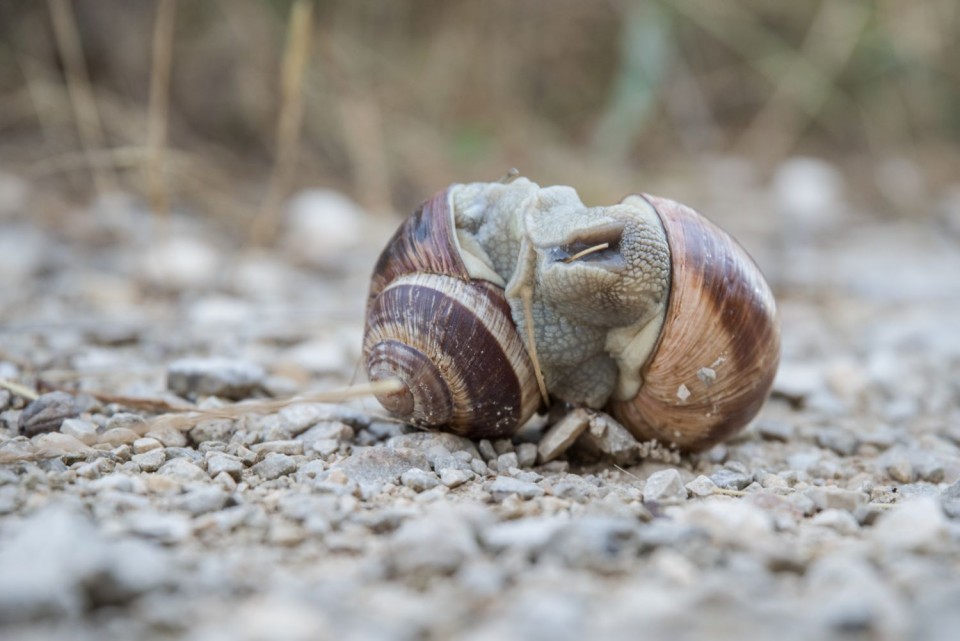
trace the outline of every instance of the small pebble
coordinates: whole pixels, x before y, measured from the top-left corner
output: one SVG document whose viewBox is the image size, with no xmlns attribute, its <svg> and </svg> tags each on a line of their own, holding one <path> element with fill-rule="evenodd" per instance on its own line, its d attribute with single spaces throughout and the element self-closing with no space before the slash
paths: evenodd
<svg viewBox="0 0 960 641">
<path fill-rule="evenodd" d="M 304 445 L 303 441 L 297 440 L 277 440 L 252 445 L 251 450 L 260 455 L 268 453 L 277 453 L 289 455 L 301 455 L 304 451 Z"/>
<path fill-rule="evenodd" d="M 219 358 L 190 358 L 172 362 L 167 369 L 167 388 L 182 396 L 215 396 L 236 400 L 246 398 L 260 387 L 266 375 L 263 367 L 248 361 Z"/>
<path fill-rule="evenodd" d="M 60 432 L 73 437 L 88 445 L 93 445 L 97 443 L 99 439 L 96 426 L 91 422 L 75 418 L 64 419 L 60 426 Z"/>
<path fill-rule="evenodd" d="M 157 473 L 183 483 L 197 481 L 209 481 L 209 476 L 205 471 L 186 458 L 180 457 L 168 461 L 161 466 Z"/>
<path fill-rule="evenodd" d="M 156 439 L 151 437 L 144 437 L 138 439 L 133 442 L 133 450 L 135 454 L 140 454 L 163 447 L 162 443 Z"/>
<path fill-rule="evenodd" d="M 125 427 L 114 427 L 107 430 L 100 435 L 99 440 L 101 443 L 105 443 L 115 447 L 124 444 L 131 444 L 140 438 L 137 432 Z"/>
<path fill-rule="evenodd" d="M 520 480 L 506 476 L 499 476 L 490 483 L 487 489 L 497 500 L 501 500 L 514 493 L 522 499 L 531 499 L 545 494 L 544 489 L 534 483 Z"/>
<path fill-rule="evenodd" d="M 215 452 L 210 452 L 206 457 L 206 468 L 209 475 L 215 477 L 223 473 L 227 474 L 236 480 L 240 480 L 244 465 L 238 457 L 223 453 Z"/>
<path fill-rule="evenodd" d="M 708 476 L 700 475 L 685 485 L 685 487 L 693 496 L 703 497 L 713 495 L 717 489 L 716 485 Z"/>
<path fill-rule="evenodd" d="M 519 467 L 524 468 L 532 467 L 536 463 L 538 452 L 537 444 L 527 442 L 518 445 L 516 449 L 516 453 Z"/>
<path fill-rule="evenodd" d="M 643 500 L 647 502 L 668 503 L 675 503 L 683 501 L 687 498 L 687 490 L 684 486 L 680 472 L 673 467 L 655 472 L 648 477 L 643 487 Z"/>
<path fill-rule="evenodd" d="M 37 399 L 30 402 L 20 415 L 19 426 L 19 433 L 29 437 L 46 432 L 54 432 L 59 430 L 64 420 L 76 417 L 79 413 L 80 409 L 74 397 L 64 392 L 57 391 L 41 395 Z"/>
<path fill-rule="evenodd" d="M 139 466 L 142 471 L 147 472 L 155 472 L 166 462 L 166 454 L 162 448 L 149 450 L 140 454 L 135 454 L 131 460 Z"/>
<path fill-rule="evenodd" d="M 266 454 L 263 460 L 252 467 L 251 469 L 253 473 L 265 480 L 272 480 L 291 473 L 296 470 L 296 462 L 292 457 L 281 453 L 271 452 Z"/>
<path fill-rule="evenodd" d="M 413 468 L 406 471 L 401 475 L 400 480 L 403 485 L 417 492 L 423 492 L 438 486 L 441 482 L 434 473 L 416 468 Z"/>
<path fill-rule="evenodd" d="M 440 472 L 440 482 L 445 486 L 452 489 L 461 485 L 469 480 L 473 475 L 469 472 L 460 469 L 452 468 L 446 468 Z"/>
</svg>

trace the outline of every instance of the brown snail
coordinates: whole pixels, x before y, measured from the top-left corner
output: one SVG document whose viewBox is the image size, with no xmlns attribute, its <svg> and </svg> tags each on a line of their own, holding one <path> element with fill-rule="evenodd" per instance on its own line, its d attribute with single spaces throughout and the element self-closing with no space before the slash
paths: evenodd
<svg viewBox="0 0 960 641">
<path fill-rule="evenodd" d="M 779 359 L 779 327 L 774 297 L 755 264 L 733 239 L 692 209 L 665 199 L 639 193 L 609 207 L 585 207 L 572 187 L 541 187 L 521 177 L 500 183 L 453 184 L 423 204 L 396 232 L 375 266 L 368 302 L 363 352 L 370 380 L 399 378 L 403 389 L 377 396 L 390 412 L 416 425 L 478 438 L 510 435 L 552 397 L 573 404 L 607 411 L 642 440 L 654 439 L 687 450 L 701 450 L 732 435 L 756 416 L 770 389 Z"/>
</svg>

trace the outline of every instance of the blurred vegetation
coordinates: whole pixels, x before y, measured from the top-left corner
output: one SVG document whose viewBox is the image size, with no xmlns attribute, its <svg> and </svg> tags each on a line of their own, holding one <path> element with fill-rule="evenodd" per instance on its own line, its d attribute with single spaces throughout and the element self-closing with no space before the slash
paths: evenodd
<svg viewBox="0 0 960 641">
<path fill-rule="evenodd" d="M 147 194 L 148 137 L 164 148 L 158 165 L 165 194 L 178 206 L 250 216 L 260 209 L 285 153 L 290 175 L 272 186 L 285 191 L 309 184 L 340 188 L 375 210 L 405 209 L 451 181 L 494 179 L 514 165 L 541 182 L 576 183 L 586 195 L 604 197 L 671 177 L 694 181 L 709 158 L 745 157 L 763 173 L 791 154 L 807 154 L 830 158 L 882 198 L 875 167 L 883 159 L 906 161 L 933 187 L 958 180 L 960 168 L 960 5 L 954 0 L 649 1 L 515 0 L 316 0 L 3 0 L 0 4 L 0 167 L 84 196 L 94 191 L 90 167 L 135 193 Z M 298 71 L 288 63 L 294 3 L 309 4 L 307 42 L 295 44 L 305 56 L 300 83 L 283 75 Z M 150 87 L 164 53 L 170 57 L 169 98 Z M 164 51 L 157 13 L 165 3 L 170 14 L 170 46 Z M 83 107 L 84 75 L 88 77 L 95 111 Z M 70 30 L 79 37 L 71 54 Z"/>
</svg>

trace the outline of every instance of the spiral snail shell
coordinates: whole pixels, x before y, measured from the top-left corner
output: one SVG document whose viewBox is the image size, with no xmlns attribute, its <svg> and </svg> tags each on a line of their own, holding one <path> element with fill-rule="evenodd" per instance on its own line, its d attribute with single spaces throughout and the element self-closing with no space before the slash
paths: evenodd
<svg viewBox="0 0 960 641">
<path fill-rule="evenodd" d="M 734 434 L 756 415 L 770 390 L 779 359 L 779 324 L 773 296 L 755 264 L 731 237 L 690 208 L 666 199 L 637 193 L 610 207 L 585 207 L 572 187 L 545 187 L 521 178 L 503 182 L 453 185 L 435 195 L 402 224 L 379 258 L 371 281 L 363 350 L 370 380 L 401 379 L 403 389 L 377 396 L 392 414 L 426 429 L 443 429 L 473 438 L 509 436 L 551 398 L 607 411 L 642 440 L 654 439 L 689 451 L 701 450 Z"/>
</svg>

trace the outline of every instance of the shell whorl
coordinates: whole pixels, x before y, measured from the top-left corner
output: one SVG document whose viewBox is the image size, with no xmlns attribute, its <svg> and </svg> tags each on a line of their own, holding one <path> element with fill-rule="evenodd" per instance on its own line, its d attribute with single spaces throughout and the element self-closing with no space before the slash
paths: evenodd
<svg viewBox="0 0 960 641">
<path fill-rule="evenodd" d="M 756 415 L 770 391 L 779 361 L 779 321 L 772 293 L 754 262 L 731 237 L 691 208 L 660 197 L 644 195 L 627 198 L 642 198 L 654 206 L 664 224 L 671 255 L 671 284 L 665 321 L 657 344 L 642 371 L 644 383 L 634 399 L 610 402 L 610 412 L 639 438 L 654 439 L 687 450 L 702 450 L 733 435 Z"/>
<path fill-rule="evenodd" d="M 486 281 L 471 279 L 458 253 L 446 191 L 438 193 L 403 224 L 383 252 L 375 270 L 368 301 L 364 348 L 369 379 L 399 378 L 405 385 L 401 391 L 377 396 L 381 403 L 393 414 L 420 427 L 446 430 L 474 438 L 497 437 L 511 434 L 537 410 L 539 398 L 533 367 L 513 322 L 502 289 Z"/>
</svg>

